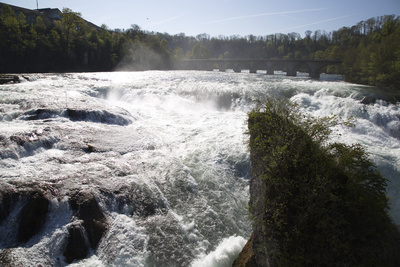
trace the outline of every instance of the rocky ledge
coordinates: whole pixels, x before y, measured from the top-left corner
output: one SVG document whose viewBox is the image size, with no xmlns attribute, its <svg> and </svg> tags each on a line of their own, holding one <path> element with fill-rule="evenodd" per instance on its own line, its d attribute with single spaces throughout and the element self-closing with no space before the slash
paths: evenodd
<svg viewBox="0 0 400 267">
<path fill-rule="evenodd" d="M 0 266 L 25 266 L 20 257 L 21 252 L 30 254 L 29 248 L 35 246 L 44 240 L 52 238 L 54 242 L 51 248 L 46 248 L 42 256 L 42 262 L 47 266 L 63 266 L 87 258 L 98 250 L 101 242 L 107 235 L 112 224 L 111 211 L 129 216 L 147 217 L 167 213 L 167 206 L 159 199 L 151 195 L 147 189 L 135 184 L 120 184 L 112 189 L 93 184 L 88 188 L 82 185 L 69 188 L 57 181 L 48 180 L 40 182 L 12 182 L 0 184 Z"/>
<path fill-rule="evenodd" d="M 19 77 L 16 75 L 0 75 L 0 84 L 14 83 L 18 83 L 19 81 Z"/>
<path fill-rule="evenodd" d="M 341 143 L 328 143 L 329 130 L 326 121 L 309 119 L 305 123 L 290 104 L 273 100 L 249 114 L 250 154 L 250 197 L 249 208 L 252 219 L 253 235 L 235 262 L 234 267 L 316 266 L 400 266 L 400 234 L 398 226 L 394 224 L 388 213 L 389 206 L 385 188 L 387 182 L 374 167 L 363 148 L 358 145 L 349 146 Z"/>
</svg>

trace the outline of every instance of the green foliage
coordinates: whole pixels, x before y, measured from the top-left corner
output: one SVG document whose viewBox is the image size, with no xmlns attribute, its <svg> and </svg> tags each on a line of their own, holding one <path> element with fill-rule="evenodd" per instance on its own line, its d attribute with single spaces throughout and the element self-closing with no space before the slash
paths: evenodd
<svg viewBox="0 0 400 267">
<path fill-rule="evenodd" d="M 62 20 L 52 20 L 44 15 L 39 15 L 30 12 L 29 16 L 34 16 L 34 20 L 28 23 L 27 18 L 23 12 L 14 10 L 6 4 L 0 4 L 2 6 L 0 17 L 0 72 L 30 72 L 53 71 L 107 71 L 112 70 L 118 66 L 133 70 L 146 69 L 166 69 L 171 68 L 171 59 L 168 40 L 162 36 L 146 33 L 136 25 L 125 31 L 111 31 L 104 25 L 100 28 L 93 25 L 82 19 L 81 14 L 65 7 L 61 14 Z"/>
<path fill-rule="evenodd" d="M 346 80 L 352 82 L 375 85 L 386 87 L 400 88 L 400 19 L 393 16 L 388 16 L 383 19 L 382 26 L 375 31 L 371 30 L 369 35 L 359 36 L 357 38 L 358 45 L 354 45 L 350 51 L 346 53 L 344 59 L 345 59 L 344 66 L 346 74 Z"/>
<path fill-rule="evenodd" d="M 45 16 L 37 16 L 36 23 L 28 22 L 27 17 L 19 10 L 16 14 L 11 7 L 6 4 L 2 4 L 0 19 L 0 53 L 1 59 L 0 72 L 14 72 L 76 70 L 111 70 L 118 66 L 133 70 L 148 69 L 172 69 L 173 60 L 179 61 L 185 58 L 196 59 L 219 58 L 222 54 L 224 59 L 241 58 L 248 58 L 342 60 L 344 64 L 329 66 L 322 70 L 329 73 L 338 73 L 345 74 L 345 79 L 350 82 L 375 85 L 386 87 L 400 88 L 400 18 L 393 15 L 371 18 L 352 27 L 345 27 L 329 33 L 322 31 L 306 31 L 304 39 L 297 33 L 278 33 L 265 36 L 227 36 L 211 37 L 205 33 L 194 37 L 186 36 L 182 33 L 172 36 L 168 34 L 143 31 L 138 25 L 134 24 L 127 30 L 110 30 L 104 25 L 100 28 L 91 26 L 83 20 L 80 13 L 64 7 L 61 20 L 52 20 Z"/>
<path fill-rule="evenodd" d="M 211 54 L 208 48 L 199 44 L 195 44 L 192 49 L 191 57 L 194 59 L 207 59 L 211 58 Z"/>
<path fill-rule="evenodd" d="M 400 234 L 388 214 L 388 200 L 385 193 L 386 181 L 379 173 L 368 159 L 368 155 L 361 146 L 326 142 L 330 132 L 328 127 L 339 122 L 336 117 L 319 119 L 305 118 L 296 111 L 296 107 L 283 100 L 269 99 L 249 114 L 249 124 L 251 163 L 251 179 L 259 179 L 261 196 L 252 196 L 250 209 L 253 219 L 253 229 L 261 229 L 266 250 L 272 251 L 269 261 L 278 266 L 400 266 Z M 261 206 L 265 210 L 259 210 L 255 203 Z M 263 199 L 261 203 L 257 199 Z"/>
</svg>

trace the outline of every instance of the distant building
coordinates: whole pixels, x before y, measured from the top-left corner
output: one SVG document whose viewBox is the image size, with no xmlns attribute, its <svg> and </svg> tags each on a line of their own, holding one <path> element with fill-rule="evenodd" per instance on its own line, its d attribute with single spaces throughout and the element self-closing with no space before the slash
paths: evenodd
<svg viewBox="0 0 400 267">
<path fill-rule="evenodd" d="M 61 20 L 62 18 L 62 12 L 57 8 L 46 8 L 42 9 L 38 9 L 37 11 L 38 11 L 43 15 L 45 15 L 51 19 L 56 20 Z"/>
<path fill-rule="evenodd" d="M 26 17 L 28 24 L 31 24 L 36 23 L 36 19 L 38 16 L 42 16 L 42 15 L 39 11 L 35 10 L 32 10 L 19 7 L 7 4 L 0 3 L 0 14 L 2 9 L 4 5 L 6 5 L 10 6 L 13 11 L 17 14 L 20 12 L 22 12 Z"/>
<path fill-rule="evenodd" d="M 41 16 L 43 20 L 47 26 L 53 25 L 55 20 L 56 21 L 62 20 L 63 13 L 57 8 L 51 8 L 35 9 L 33 10 L 20 7 L 7 4 L 0 3 L 0 13 L 1 15 L 1 10 L 4 5 L 6 5 L 10 6 L 13 11 L 17 14 L 21 11 L 25 16 L 28 24 L 35 24 L 36 22 L 37 17 Z M 87 24 L 90 27 L 97 30 L 100 30 L 101 28 L 94 24 L 90 22 L 83 19 Z"/>
</svg>

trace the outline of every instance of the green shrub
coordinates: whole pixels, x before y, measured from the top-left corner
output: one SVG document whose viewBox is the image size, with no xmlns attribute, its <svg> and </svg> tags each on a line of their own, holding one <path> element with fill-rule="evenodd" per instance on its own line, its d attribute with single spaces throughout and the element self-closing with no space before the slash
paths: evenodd
<svg viewBox="0 0 400 267">
<path fill-rule="evenodd" d="M 338 122 L 336 117 L 316 119 L 302 117 L 295 107 L 284 100 L 270 99 L 249 113 L 249 125 L 251 164 L 251 179 L 261 179 L 256 182 L 251 180 L 250 191 L 250 210 L 256 235 L 263 235 L 258 239 L 263 241 L 263 249 L 269 251 L 267 258 L 261 259 L 275 266 L 400 266 L 400 251 L 399 246 L 400 234 L 388 214 L 388 200 L 385 193 L 386 181 L 374 167 L 364 149 L 359 145 L 349 145 L 327 142 L 330 132 L 328 127 Z"/>
</svg>

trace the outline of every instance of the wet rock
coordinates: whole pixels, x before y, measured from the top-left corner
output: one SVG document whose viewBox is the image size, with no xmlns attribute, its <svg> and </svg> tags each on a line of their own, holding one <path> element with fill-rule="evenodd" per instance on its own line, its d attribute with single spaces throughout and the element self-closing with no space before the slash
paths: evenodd
<svg viewBox="0 0 400 267">
<path fill-rule="evenodd" d="M 111 124 L 124 126 L 133 123 L 129 118 L 128 120 L 129 114 L 128 113 L 122 115 L 113 113 L 106 110 L 96 110 L 74 109 L 67 109 L 63 110 L 55 109 L 48 109 L 40 108 L 30 110 L 22 114 L 18 119 L 27 120 L 45 120 L 58 117 L 63 117 L 68 119 L 72 121 L 88 121 L 98 123 Z"/>
<path fill-rule="evenodd" d="M 45 223 L 48 210 L 49 201 L 42 191 L 39 188 L 31 191 L 15 191 L 11 189 L 2 189 L 0 193 L 0 223 L 7 219 L 14 210 L 18 212 L 16 216 L 16 241 L 19 243 L 24 243 L 28 241 L 42 229 Z M 18 209 L 22 209 L 19 211 L 14 209 Z"/>
<path fill-rule="evenodd" d="M 400 139 L 400 121 L 393 121 L 389 123 L 388 122 L 388 126 L 390 133 L 390 135 L 398 139 Z"/>
<path fill-rule="evenodd" d="M 365 105 L 370 105 L 375 103 L 377 99 L 376 97 L 370 96 L 366 96 L 362 98 L 360 102 Z"/>
<path fill-rule="evenodd" d="M 26 138 L 22 137 L 23 136 L 14 135 L 12 136 L 10 136 L 10 140 L 15 143 L 21 146 L 23 146 L 26 141 Z"/>
<path fill-rule="evenodd" d="M 6 136 L 2 135 L 0 135 L 0 145 L 3 146 L 7 146 L 9 144 L 8 139 Z"/>
<path fill-rule="evenodd" d="M 69 109 L 65 109 L 61 114 L 61 116 L 65 117 L 71 120 L 72 121 L 88 121 L 107 124 L 111 124 L 120 125 L 122 126 L 127 125 L 131 123 L 131 120 L 128 119 L 123 116 L 112 113 L 105 110 L 85 110 Z"/>
<path fill-rule="evenodd" d="M 17 192 L 8 191 L 4 191 L 0 193 L 0 223 L 9 216 L 11 211 L 18 201 L 20 196 L 21 195 Z"/>
<path fill-rule="evenodd" d="M 75 260 L 85 259 L 88 254 L 89 249 L 89 245 L 87 240 L 85 237 L 85 230 L 82 226 L 81 224 L 75 224 L 71 226 L 70 226 L 68 230 L 68 240 L 66 248 L 64 252 L 65 261 L 68 263 L 72 263 Z"/>
<path fill-rule="evenodd" d="M 107 231 L 108 227 L 106 218 L 94 196 L 89 193 L 79 192 L 72 195 L 70 201 L 71 208 L 75 211 L 75 216 L 84 222 L 81 223 L 86 232 L 90 246 L 94 250 L 97 246 L 104 233 Z"/>
<path fill-rule="evenodd" d="M 129 196 L 130 188 L 131 187 L 123 186 L 119 188 L 111 191 L 107 190 L 101 190 L 101 194 L 103 195 L 106 200 L 106 205 L 111 208 L 109 209 L 115 210 L 119 213 L 130 214 L 132 215 L 133 204 Z"/>
<path fill-rule="evenodd" d="M 0 159 L 10 158 L 14 159 L 18 159 L 18 155 L 17 154 L 13 149 L 8 146 L 10 146 L 10 142 L 11 140 L 7 137 L 3 135 L 0 135 Z M 1 196 L 0 198 L 1 199 Z M 1 207 L 1 204 L 0 205 Z M 1 217 L 1 214 L 0 216 Z M 1 222 L 1 219 L 0 220 Z M 1 203 L 1 201 L 0 202 Z"/>
<path fill-rule="evenodd" d="M 165 212 L 169 209 L 166 204 L 158 193 L 152 190 L 146 186 L 136 186 L 131 189 L 131 194 L 130 198 L 132 199 L 132 205 L 134 208 L 133 214 L 144 217 L 149 217 L 161 212 L 161 213 Z"/>
<path fill-rule="evenodd" d="M 45 138 L 48 134 L 50 130 L 49 128 L 45 128 L 44 130 L 40 129 L 34 131 L 22 133 L 17 133 L 9 137 L 9 140 L 14 143 L 18 144 L 20 146 L 24 146 L 25 144 L 39 141 L 39 140 L 43 142 L 43 146 L 47 148 L 51 148 L 54 143 L 58 141 L 58 139 L 53 137 L 54 138 L 47 139 Z M 8 140 L 5 140 L 5 136 L 1 139 L 0 137 L 0 143 L 4 146 L 8 145 Z"/>
<path fill-rule="evenodd" d="M 86 147 L 83 148 L 83 151 L 87 153 L 92 153 L 97 151 L 97 150 L 94 146 L 90 144 L 86 144 Z"/>
<path fill-rule="evenodd" d="M 15 75 L 0 75 L 0 84 L 14 83 L 18 83 L 19 81 L 19 77 Z"/>
<path fill-rule="evenodd" d="M 0 266 L 7 266 L 11 267 L 12 266 L 17 266 L 13 263 L 15 262 L 12 254 L 12 250 L 10 249 L 5 249 L 1 251 L 0 252 Z"/>
<path fill-rule="evenodd" d="M 0 141 L 0 158 L 3 159 L 10 158 L 14 159 L 18 159 L 22 157 L 30 156 L 34 154 L 35 150 L 43 148 L 46 149 L 51 149 L 59 141 L 58 137 L 49 133 L 50 129 L 46 128 L 44 129 L 39 129 L 34 131 L 22 133 L 16 133 L 7 138 Z"/>
<path fill-rule="evenodd" d="M 248 241 L 238 256 L 238 257 L 234 262 L 232 266 L 233 267 L 257 267 L 257 265 L 254 252 L 252 247 L 254 238 L 254 233 L 253 233 Z"/>
<path fill-rule="evenodd" d="M 47 109 L 34 109 L 23 113 L 20 117 L 20 119 L 29 120 L 43 120 L 51 118 L 54 118 L 60 115 L 60 111 L 59 110 Z"/>
<path fill-rule="evenodd" d="M 29 195 L 26 203 L 21 210 L 19 217 L 19 226 L 18 230 L 17 239 L 20 242 L 26 242 L 32 237 L 39 232 L 45 223 L 46 217 L 48 210 L 49 201 L 42 193 L 36 192 Z"/>
</svg>

